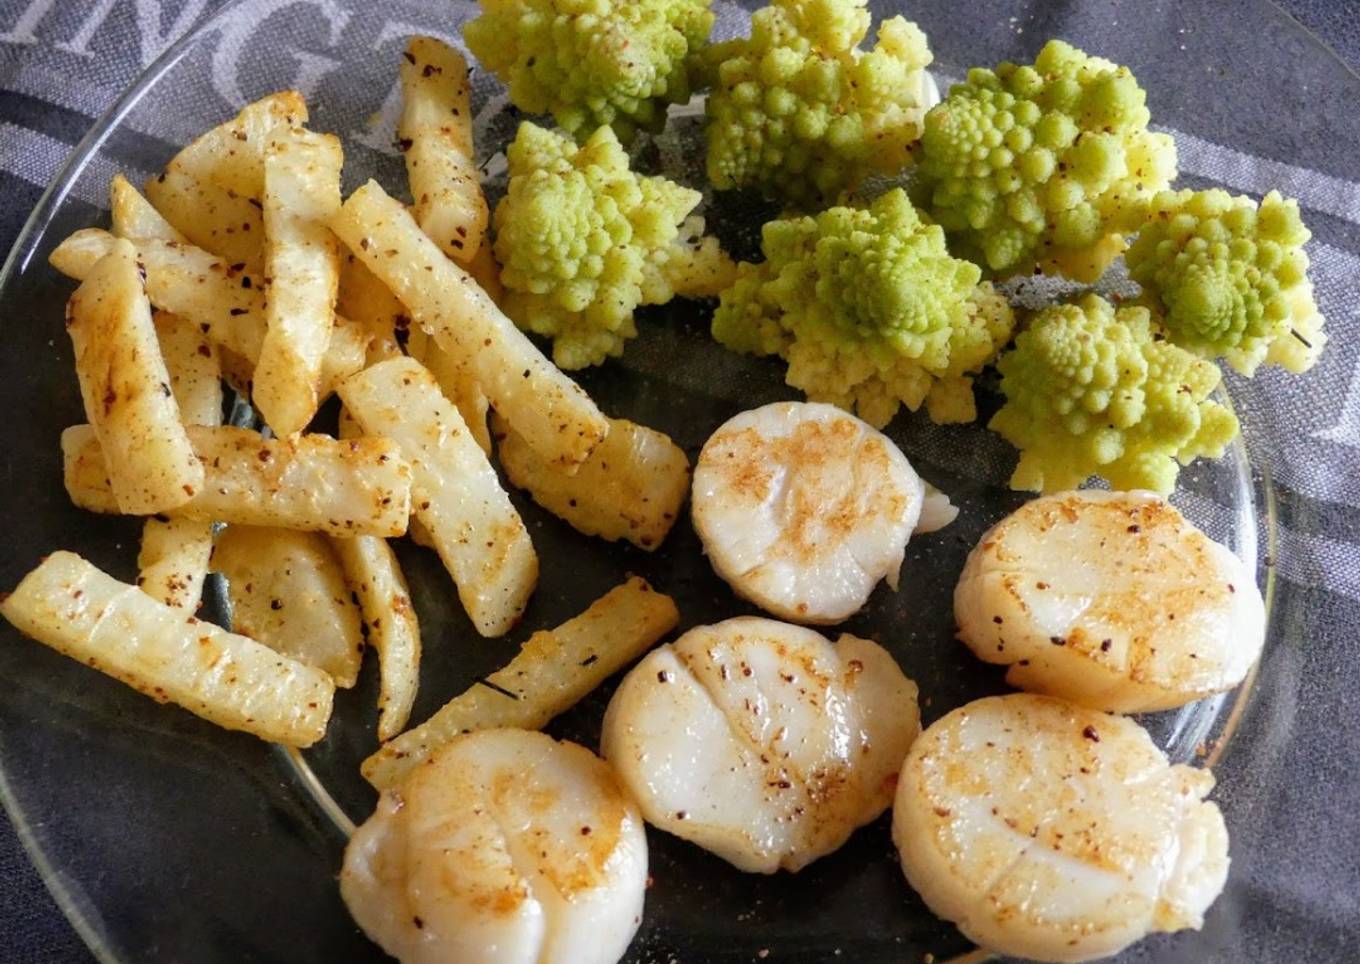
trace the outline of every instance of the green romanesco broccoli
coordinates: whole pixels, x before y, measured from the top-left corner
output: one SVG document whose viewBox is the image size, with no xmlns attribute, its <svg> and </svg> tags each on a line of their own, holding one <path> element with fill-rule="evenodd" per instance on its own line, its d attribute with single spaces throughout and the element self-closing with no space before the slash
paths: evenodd
<svg viewBox="0 0 1360 964">
<path fill-rule="evenodd" d="M 664 124 L 668 104 L 689 101 L 696 52 L 705 44 L 713 22 L 709 0 L 482 0 L 482 14 L 466 26 L 465 39 L 472 53 L 506 84 L 514 106 L 531 113 L 551 113 L 559 125 L 583 141 L 601 124 L 609 124 L 626 144 L 639 129 L 658 131 Z"/>
<path fill-rule="evenodd" d="M 765 355 L 778 354 L 788 361 L 787 382 L 813 400 L 833 403 L 852 411 L 877 428 L 886 424 L 902 404 L 915 411 L 924 401 L 933 421 L 966 422 L 977 418 L 970 374 L 983 368 L 1010 337 L 1014 319 L 1007 301 L 981 280 L 978 266 L 949 256 L 941 228 L 926 224 L 900 188 L 883 194 L 867 208 L 835 207 L 818 215 L 773 221 L 764 225 L 762 247 L 767 260 L 760 264 L 741 263 L 736 281 L 722 295 L 712 326 L 715 339 L 735 350 Z"/>
<path fill-rule="evenodd" d="M 703 220 L 687 216 L 701 199 L 700 193 L 659 177 L 642 177 L 629 170 L 629 159 L 611 128 L 602 126 L 579 148 L 569 137 L 525 122 L 508 149 L 509 189 L 495 210 L 495 254 L 500 263 L 506 313 L 520 326 L 553 339 L 553 359 L 563 369 L 578 369 L 620 354 L 627 339 L 637 335 L 633 314 L 638 305 L 664 303 L 679 295 L 714 296 L 734 278 L 735 267 L 713 238 L 703 238 Z"/>
<path fill-rule="evenodd" d="M 923 32 L 900 16 L 882 22 L 872 51 L 857 49 L 870 25 L 864 0 L 777 0 L 752 15 L 751 36 L 713 45 L 704 59 L 711 67 L 712 90 L 707 99 L 707 175 L 718 189 L 750 187 L 809 211 L 840 200 L 870 173 L 895 174 L 908 164 L 910 146 L 920 135 L 926 67 L 932 59 Z"/>
<path fill-rule="evenodd" d="M 1131 277 L 1143 287 L 1145 302 L 1160 313 L 1169 337 L 1177 344 L 1208 357 L 1223 356 L 1240 374 L 1251 375 L 1262 362 L 1275 363 L 1297 373 L 1313 367 L 1325 342 L 1324 319 L 1318 310 L 1307 274 L 1309 259 L 1302 247 L 1311 235 L 1301 220 L 1297 203 L 1272 190 L 1258 206 L 1250 199 L 1218 190 L 1162 192 L 1153 199 L 1146 223 L 1126 255 Z"/>
<path fill-rule="evenodd" d="M 999 278 L 1036 269 L 1091 283 L 1124 248 L 1123 235 L 1139 228 L 1151 196 L 1169 185 L 1177 170 L 1175 146 L 1169 135 L 1149 132 L 1145 93 L 1128 69 L 1087 54 L 1055 39 L 1043 47 L 1032 67 L 1003 62 L 994 71 L 977 67 L 925 116 L 923 135 L 917 145 L 912 197 L 947 231 L 954 251 L 973 260 Z"/>
<path fill-rule="evenodd" d="M 1148 489 L 1165 494 L 1172 491 L 1181 465 L 1201 456 L 1218 458 L 1238 432 L 1237 418 L 1226 408 L 1207 399 L 1222 379 L 1218 367 L 1166 341 L 1146 307 L 1115 307 L 1093 293 L 1072 304 L 1053 305 L 1036 313 L 997 364 L 1006 401 L 988 425 L 1020 450 L 1020 460 L 1010 482 L 1014 489 L 1047 492 L 1075 488 L 1093 475 L 1103 476 L 1115 489 Z"/>
</svg>

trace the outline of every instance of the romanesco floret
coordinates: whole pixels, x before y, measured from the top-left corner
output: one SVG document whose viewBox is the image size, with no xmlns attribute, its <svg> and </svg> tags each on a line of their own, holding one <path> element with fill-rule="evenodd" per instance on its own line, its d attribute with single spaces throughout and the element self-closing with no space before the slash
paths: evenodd
<svg viewBox="0 0 1360 964">
<path fill-rule="evenodd" d="M 1309 259 L 1302 247 L 1311 235 L 1302 222 L 1296 201 L 1284 199 L 1276 190 L 1266 195 L 1259 208 L 1251 199 L 1218 190 L 1161 192 L 1152 201 L 1147 222 L 1126 255 L 1131 277 L 1143 287 L 1145 301 L 1161 313 L 1167 333 L 1178 344 L 1207 357 L 1222 356 L 1236 371 L 1250 376 L 1262 362 L 1278 364 L 1293 372 L 1302 372 L 1313 366 L 1325 342 L 1324 320 L 1317 307 L 1307 272 Z"/>
<path fill-rule="evenodd" d="M 1118 489 L 1149 489 L 1165 494 L 1172 491 L 1181 465 L 1201 456 L 1218 458 L 1238 432 L 1238 421 L 1228 409 L 1207 399 L 1222 379 L 1217 366 L 1165 340 L 1146 307 L 1114 307 L 1099 296 L 1090 293 L 1073 304 L 1053 305 L 1036 313 L 997 364 L 1006 401 L 988 425 L 1020 450 L 1020 461 L 1009 483 L 1014 489 L 1047 492 L 1076 488 L 1092 475 L 1100 475 Z"/>
<path fill-rule="evenodd" d="M 914 411 L 924 402 L 936 422 L 967 422 L 976 418 L 970 373 L 983 368 L 1010 337 L 1014 319 L 1007 301 L 981 280 L 978 266 L 949 256 L 940 227 L 926 224 L 901 189 L 894 189 L 864 208 L 836 207 L 817 215 L 772 221 L 763 227 L 764 263 L 739 265 L 737 281 L 723 293 L 713 321 L 713 336 L 731 349 L 763 355 L 778 354 L 788 361 L 787 382 L 814 400 L 838 404 L 879 428 L 886 424 L 903 404 Z"/>
<path fill-rule="evenodd" d="M 506 84 L 514 106 L 531 113 L 551 113 L 559 125 L 582 140 L 603 124 L 609 124 L 626 144 L 639 129 L 658 131 L 664 125 L 667 104 L 689 101 L 694 55 L 705 44 L 713 22 L 709 0 L 482 0 L 482 14 L 466 26 L 465 38 L 471 52 Z"/>
<path fill-rule="evenodd" d="M 909 162 L 909 147 L 920 135 L 926 66 L 932 60 L 923 32 L 900 16 L 882 22 L 872 51 L 857 49 L 870 24 L 864 0 L 778 0 L 752 15 L 751 35 L 711 46 L 705 59 L 712 67 L 712 90 L 707 99 L 708 177 L 718 189 L 749 187 L 807 210 L 837 202 L 871 173 L 895 174 Z"/>
<path fill-rule="evenodd" d="M 601 127 L 579 148 L 569 137 L 524 122 L 507 151 L 509 178 L 508 191 L 495 210 L 495 254 L 500 263 L 506 313 L 520 326 L 553 339 L 553 359 L 563 369 L 578 369 L 620 354 L 627 339 L 637 335 L 633 314 L 638 305 L 663 303 L 678 295 L 712 296 L 733 279 L 735 268 L 713 239 L 703 237 L 703 220 L 686 216 L 701 199 L 700 193 L 659 177 L 642 177 L 630 171 L 628 156 L 610 127 Z"/>
<path fill-rule="evenodd" d="M 1169 135 L 1149 132 L 1144 92 L 1128 69 L 1089 55 L 1055 39 L 1043 47 L 1032 67 L 1003 62 L 994 70 L 976 68 L 926 115 L 916 155 L 912 198 L 947 230 L 953 249 L 1001 278 L 1037 268 L 1088 283 L 1096 280 L 1124 247 L 1123 234 L 1137 230 L 1152 194 L 1167 187 L 1176 174 L 1176 151 Z"/>
</svg>

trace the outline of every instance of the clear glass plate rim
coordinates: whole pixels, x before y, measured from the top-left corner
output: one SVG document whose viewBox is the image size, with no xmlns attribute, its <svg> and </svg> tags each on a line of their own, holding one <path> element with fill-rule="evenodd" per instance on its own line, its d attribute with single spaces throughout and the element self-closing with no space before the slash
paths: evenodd
<svg viewBox="0 0 1360 964">
<path fill-rule="evenodd" d="M 1326 39 L 1288 10 L 1277 0 L 1265 0 L 1265 4 L 1275 11 L 1277 15 L 1289 22 L 1294 28 L 1303 33 L 1333 61 L 1355 80 L 1360 81 L 1360 67 L 1354 66 L 1345 60 L 1337 53 Z"/>
<path fill-rule="evenodd" d="M 88 132 L 77 142 L 42 194 L 17 236 L 0 270 L 0 292 L 7 290 L 15 275 L 25 270 L 36 251 L 35 239 L 42 233 L 52 214 L 66 199 L 76 180 L 110 135 L 146 93 L 217 25 L 225 21 L 248 0 L 231 0 L 224 7 L 186 32 L 149 65 L 93 124 Z M 47 857 L 13 789 L 6 769 L 0 764 L 0 802 L 23 848 L 60 910 L 99 964 L 122 964 L 99 923 Z"/>
<path fill-rule="evenodd" d="M 19 232 L 0 269 L 0 292 L 7 290 L 15 275 L 26 270 L 36 250 L 35 242 L 54 213 L 67 198 L 78 178 L 111 134 L 152 88 L 209 34 L 253 0 L 230 0 L 220 9 L 196 24 L 142 71 L 80 139 L 48 183 Z M 95 913 L 91 914 L 75 885 L 65 880 L 48 858 L 17 797 L 5 768 L 0 764 L 0 801 L 19 841 L 60 910 L 99 964 L 122 964 Z M 1232 443 L 1239 456 L 1238 486 L 1244 490 L 1258 535 L 1264 534 L 1266 542 L 1264 599 L 1268 635 L 1273 621 L 1277 574 L 1277 499 L 1268 462 L 1253 465 L 1244 436 Z M 348 834 L 353 826 L 298 752 L 284 752 L 281 763 L 297 779 L 301 794 L 310 799 L 342 833 Z M 1202 761 L 1207 768 L 1218 764 L 1255 693 L 1259 660 L 1234 695 L 1221 738 Z M 1360 73 L 1344 62 L 1321 37 L 1273 0 L 1265 0 L 1263 4 L 1306 36 L 1345 72 L 1360 80 Z M 1246 562 L 1254 572 L 1260 561 L 1257 538 L 1248 543 L 1252 550 Z M 960 962 L 987 959 L 985 950 L 956 959 Z M 1219 392 L 1231 406 L 1226 387 Z M 1253 469 L 1260 474 L 1255 486 L 1251 476 Z"/>
</svg>

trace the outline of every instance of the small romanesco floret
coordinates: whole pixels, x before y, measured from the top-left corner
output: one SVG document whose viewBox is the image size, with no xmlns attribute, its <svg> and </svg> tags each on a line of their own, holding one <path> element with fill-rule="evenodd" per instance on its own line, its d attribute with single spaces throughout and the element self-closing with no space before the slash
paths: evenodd
<svg viewBox="0 0 1360 964">
<path fill-rule="evenodd" d="M 482 14 L 466 26 L 465 39 L 472 53 L 507 85 L 513 104 L 528 113 L 551 113 L 559 125 L 582 140 L 602 124 L 610 124 L 625 143 L 640 129 L 658 131 L 664 124 L 668 104 L 689 101 L 695 53 L 705 44 L 714 19 L 707 0 L 482 0 Z"/>
<path fill-rule="evenodd" d="M 701 199 L 700 193 L 659 177 L 642 177 L 630 171 L 628 157 L 611 128 L 602 126 L 580 148 L 568 137 L 525 122 L 508 149 L 509 185 L 495 212 L 495 254 L 502 266 L 500 279 L 505 289 L 503 308 L 522 327 L 553 339 L 553 360 L 564 369 L 582 368 L 621 354 L 625 341 L 637 334 L 632 314 L 639 305 L 664 303 L 679 295 L 714 296 L 734 278 L 735 267 L 712 238 L 703 238 L 703 219 L 687 216 Z"/>
<path fill-rule="evenodd" d="M 1074 304 L 1055 305 L 1037 312 L 997 364 L 1006 401 L 988 425 L 1020 450 L 1020 461 L 1010 481 L 1014 489 L 1047 492 L 1076 488 L 1092 475 L 1100 475 L 1116 489 L 1149 489 L 1167 495 L 1173 488 L 1181 465 L 1201 456 L 1218 458 L 1238 432 L 1237 419 L 1227 408 L 1206 399 L 1222 379 L 1218 367 L 1165 340 L 1146 307 L 1114 307 L 1098 296 L 1090 293 Z"/>
<path fill-rule="evenodd" d="M 902 404 L 915 411 L 924 401 L 935 422 L 966 422 L 976 419 L 970 374 L 983 368 L 1010 337 L 1014 319 L 1008 303 L 987 284 L 979 284 L 980 269 L 947 253 L 942 230 L 925 223 L 900 188 L 882 195 L 866 209 L 839 207 L 808 217 L 772 221 L 764 226 L 762 246 L 767 260 L 760 265 L 741 263 L 735 283 L 723 294 L 712 324 L 715 338 L 731 349 L 765 355 L 778 354 L 788 361 L 787 382 L 814 400 L 837 404 L 877 427 L 887 424 Z"/>
<path fill-rule="evenodd" d="M 1143 287 L 1145 301 L 1161 314 L 1169 337 L 1178 344 L 1207 357 L 1223 356 L 1236 371 L 1250 376 L 1262 362 L 1277 364 L 1297 373 L 1313 367 L 1325 343 L 1324 320 L 1317 307 L 1307 273 L 1309 259 L 1302 247 L 1311 235 L 1302 222 L 1297 203 L 1272 190 L 1258 206 L 1248 197 L 1234 197 L 1222 190 L 1162 192 L 1153 199 L 1147 222 L 1126 255 L 1131 277 Z"/>
<path fill-rule="evenodd" d="M 1177 169 L 1175 146 L 1169 135 L 1149 132 L 1144 92 L 1128 69 L 1086 54 L 1059 40 L 1046 44 L 1031 67 L 1002 62 L 995 70 L 976 68 L 927 114 L 918 147 L 913 197 L 948 233 L 954 250 L 1001 278 L 1037 269 L 1091 283 L 1124 248 L 1123 235 L 1139 228 L 1151 196 L 1169 185 Z"/>
<path fill-rule="evenodd" d="M 863 0 L 778 0 L 752 15 L 751 35 L 712 46 L 705 60 L 713 66 L 712 89 L 707 101 L 707 171 L 717 189 L 753 188 L 807 210 L 838 202 L 870 173 L 895 174 L 910 161 L 909 149 L 920 133 L 925 91 L 925 68 L 932 60 L 923 32 L 900 16 L 882 22 L 872 51 L 858 50 L 871 22 Z"/>
</svg>

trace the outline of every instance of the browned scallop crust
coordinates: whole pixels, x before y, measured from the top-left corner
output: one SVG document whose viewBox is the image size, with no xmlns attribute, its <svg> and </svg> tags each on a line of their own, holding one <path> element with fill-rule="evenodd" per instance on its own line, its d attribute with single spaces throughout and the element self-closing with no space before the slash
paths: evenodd
<svg viewBox="0 0 1360 964">
<path fill-rule="evenodd" d="M 989 531 L 970 555 L 954 595 L 960 639 L 982 660 L 1011 667 L 1007 681 L 1022 688 L 1058 696 L 1098 709 L 1125 712 L 1166 709 L 1237 685 L 1259 653 L 1263 638 L 1263 608 L 1254 581 L 1237 558 L 1187 521 L 1173 506 L 1150 493 L 1065 492 L 1030 501 Z"/>
<path fill-rule="evenodd" d="M 924 486 L 906 459 L 887 437 L 857 418 L 829 405 L 818 403 L 774 403 L 736 415 L 713 434 L 700 453 L 693 477 L 693 520 L 715 569 L 737 593 L 778 617 L 804 623 L 831 624 L 838 623 L 862 607 L 880 579 L 895 589 L 906 545 L 919 518 L 924 497 Z"/>
<path fill-rule="evenodd" d="M 627 675 L 612 700 L 603 725 L 602 749 L 652 825 L 695 843 L 748 872 L 796 871 L 842 845 L 856 828 L 876 818 L 889 806 L 902 759 L 919 730 L 916 688 L 879 645 L 844 633 L 835 644 L 810 629 L 759 618 L 741 617 L 690 630 L 674 643 L 655 649 Z"/>
<path fill-rule="evenodd" d="M 400 786 L 384 791 L 375 814 L 356 830 L 347 848 L 339 882 L 342 895 L 359 925 L 392 955 L 406 961 L 521 960 L 602 964 L 620 959 L 641 920 L 646 882 L 646 842 L 640 815 L 609 766 L 585 748 L 526 730 L 494 729 L 459 736 L 413 771 Z"/>
<path fill-rule="evenodd" d="M 893 811 L 893 835 L 907 879 L 936 914 L 957 924 L 969 938 L 1001 954 L 1051 961 L 1085 961 L 1114 954 L 1151 932 L 1196 928 L 1225 883 L 1229 864 L 1227 830 L 1217 805 L 1204 799 L 1215 783 L 1209 771 L 1170 763 L 1135 721 L 1033 694 L 1014 693 L 978 700 L 950 712 L 925 730 L 909 751 L 900 775 Z"/>
<path fill-rule="evenodd" d="M 773 555 L 805 564 L 813 562 L 829 541 L 839 542 L 849 538 L 866 516 L 897 520 L 906 514 L 909 501 L 899 487 L 868 484 L 868 480 L 887 478 L 893 466 L 885 438 L 848 417 L 826 421 L 800 421 L 787 436 L 769 437 L 749 427 L 712 436 L 701 455 L 701 464 L 713 470 L 731 498 L 757 506 L 775 497 L 776 466 L 794 466 L 798 472 L 789 474 L 785 483 L 783 527 L 786 536 L 772 545 Z M 857 484 L 834 491 L 822 483 L 824 471 L 839 464 L 848 466 Z"/>
</svg>

